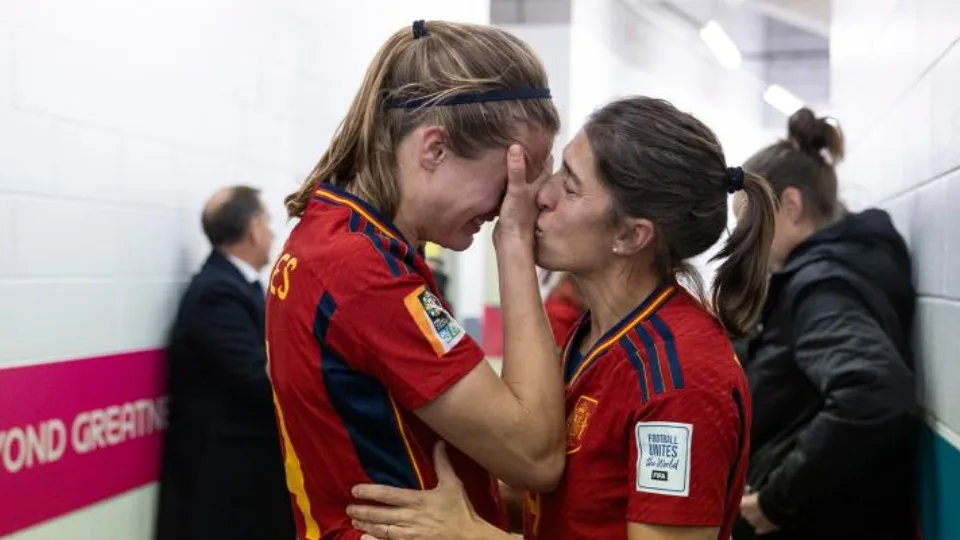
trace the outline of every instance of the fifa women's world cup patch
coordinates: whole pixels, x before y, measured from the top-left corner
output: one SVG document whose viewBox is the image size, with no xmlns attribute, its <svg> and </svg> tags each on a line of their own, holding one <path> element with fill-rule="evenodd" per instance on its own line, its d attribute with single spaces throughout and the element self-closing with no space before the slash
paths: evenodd
<svg viewBox="0 0 960 540">
<path fill-rule="evenodd" d="M 404 298 L 404 305 L 417 324 L 424 336 L 429 342 L 438 356 L 442 356 L 448 352 L 460 342 L 466 334 L 464 330 L 446 310 L 439 299 L 422 285 Z"/>
</svg>

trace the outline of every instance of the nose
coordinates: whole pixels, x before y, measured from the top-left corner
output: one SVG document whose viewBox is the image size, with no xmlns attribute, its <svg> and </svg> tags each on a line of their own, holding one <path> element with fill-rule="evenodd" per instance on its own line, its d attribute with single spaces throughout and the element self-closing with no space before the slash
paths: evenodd
<svg viewBox="0 0 960 540">
<path fill-rule="evenodd" d="M 557 175 L 553 174 L 540 188 L 537 195 L 537 204 L 538 208 L 541 212 L 553 210 L 556 203 L 556 181 Z"/>
</svg>

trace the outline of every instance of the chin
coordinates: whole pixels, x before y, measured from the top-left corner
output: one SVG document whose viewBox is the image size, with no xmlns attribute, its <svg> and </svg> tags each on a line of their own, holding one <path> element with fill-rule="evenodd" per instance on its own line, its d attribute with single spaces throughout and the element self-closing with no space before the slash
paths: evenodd
<svg viewBox="0 0 960 540">
<path fill-rule="evenodd" d="M 474 239 L 473 235 L 457 234 L 436 242 L 443 247 L 454 251 L 461 252 L 469 248 L 472 244 Z"/>
<path fill-rule="evenodd" d="M 565 270 L 559 266 L 548 251 L 544 248 L 542 244 L 538 242 L 535 249 L 535 264 L 543 269 L 551 271 L 562 271 Z"/>
</svg>

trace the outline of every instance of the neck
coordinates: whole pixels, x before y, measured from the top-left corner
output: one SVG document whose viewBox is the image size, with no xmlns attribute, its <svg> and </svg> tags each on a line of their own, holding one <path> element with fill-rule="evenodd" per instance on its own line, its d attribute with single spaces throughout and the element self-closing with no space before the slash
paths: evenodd
<svg viewBox="0 0 960 540">
<path fill-rule="evenodd" d="M 393 220 L 393 224 L 403 235 L 408 242 L 416 246 L 421 244 L 424 240 L 422 232 L 412 219 L 413 212 L 407 209 L 408 205 L 400 205 Z"/>
<path fill-rule="evenodd" d="M 235 257 L 245 262 L 259 272 L 263 270 L 263 265 L 257 256 L 252 253 L 252 249 L 247 249 L 245 246 L 239 245 L 226 248 L 222 248 L 221 251 L 224 255 Z"/>
<path fill-rule="evenodd" d="M 594 342 L 612 328 L 656 289 L 661 281 L 651 273 L 632 270 L 622 265 L 612 265 L 597 275 L 578 279 L 578 283 L 586 306 L 590 313 L 590 343 Z"/>
</svg>

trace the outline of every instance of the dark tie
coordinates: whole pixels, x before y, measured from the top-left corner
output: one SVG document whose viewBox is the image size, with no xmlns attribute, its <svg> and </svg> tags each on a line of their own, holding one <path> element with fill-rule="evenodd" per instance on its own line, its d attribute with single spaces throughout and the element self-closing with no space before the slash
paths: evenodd
<svg viewBox="0 0 960 540">
<path fill-rule="evenodd" d="M 265 292 L 261 283 L 259 280 L 255 280 L 249 284 L 251 289 L 256 297 L 261 300 L 265 300 Z"/>
</svg>

